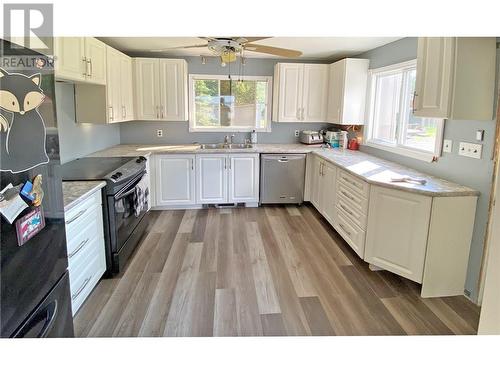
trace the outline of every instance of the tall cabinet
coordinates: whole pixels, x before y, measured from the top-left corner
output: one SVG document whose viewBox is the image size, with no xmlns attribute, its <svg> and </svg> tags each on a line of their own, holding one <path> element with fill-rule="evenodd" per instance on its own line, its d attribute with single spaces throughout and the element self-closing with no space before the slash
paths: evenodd
<svg viewBox="0 0 500 375">
<path fill-rule="evenodd" d="M 325 122 L 327 110 L 328 66 L 329 65 L 323 64 L 279 63 L 275 67 L 274 78 L 273 101 L 273 121 L 278 122 Z"/>
<path fill-rule="evenodd" d="M 138 120 L 177 121 L 184 121 L 188 120 L 187 95 L 188 91 L 187 84 L 187 62 L 182 59 L 134 58 L 135 100 L 136 118 Z"/>
</svg>

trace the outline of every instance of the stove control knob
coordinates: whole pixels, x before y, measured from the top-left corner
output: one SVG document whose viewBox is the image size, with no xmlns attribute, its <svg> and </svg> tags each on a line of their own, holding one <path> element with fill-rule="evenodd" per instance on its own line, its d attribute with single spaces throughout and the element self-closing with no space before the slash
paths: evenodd
<svg viewBox="0 0 500 375">
<path fill-rule="evenodd" d="M 116 172 L 116 175 L 118 178 L 122 176 L 122 173 L 120 172 Z"/>
<path fill-rule="evenodd" d="M 146 158 L 142 156 L 141 156 L 136 159 L 136 163 L 141 163 L 147 160 L 146 159 Z"/>
</svg>

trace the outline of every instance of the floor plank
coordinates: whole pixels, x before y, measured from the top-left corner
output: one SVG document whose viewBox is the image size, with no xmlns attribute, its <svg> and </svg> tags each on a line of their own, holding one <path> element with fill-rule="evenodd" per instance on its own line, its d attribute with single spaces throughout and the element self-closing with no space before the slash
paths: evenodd
<svg viewBox="0 0 500 375">
<path fill-rule="evenodd" d="M 139 336 L 240 336 L 331 335 L 476 334 L 480 309 L 463 296 L 425 299 L 420 298 L 420 285 L 386 271 L 373 272 L 311 205 L 306 204 L 299 207 L 272 205 L 256 208 L 240 208 L 158 211 L 149 213 L 146 232 L 122 273 L 110 279 L 101 280 L 74 318 L 75 333 L 78 337 Z"/>
</svg>

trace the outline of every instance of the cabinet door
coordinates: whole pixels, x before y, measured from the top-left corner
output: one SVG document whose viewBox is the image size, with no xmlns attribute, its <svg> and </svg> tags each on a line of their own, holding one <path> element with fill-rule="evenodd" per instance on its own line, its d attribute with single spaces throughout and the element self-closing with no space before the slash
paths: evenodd
<svg viewBox="0 0 500 375">
<path fill-rule="evenodd" d="M 397 190 L 371 186 L 365 254 L 365 261 L 417 282 L 421 283 L 427 243 L 432 198 L 425 196 L 404 192 Z"/>
<path fill-rule="evenodd" d="M 301 117 L 303 85 L 303 64 L 281 63 L 283 64 L 279 64 L 279 78 L 278 99 L 278 122 L 301 122 Z"/>
<path fill-rule="evenodd" d="M 228 156 L 229 196 L 229 203 L 242 203 L 259 202 L 259 154 L 241 154 L 239 155 L 232 155 Z"/>
<path fill-rule="evenodd" d="M 301 114 L 301 121 L 310 122 L 326 122 L 328 85 L 328 65 L 324 64 L 304 64 L 303 77 L 303 92 Z"/>
<path fill-rule="evenodd" d="M 198 155 L 196 158 L 196 201 L 198 204 L 221 203 L 227 203 L 228 197 L 227 191 L 228 189 L 227 173 L 228 163 L 228 159 L 226 155 Z"/>
<path fill-rule="evenodd" d="M 90 83 L 102 84 L 106 84 L 106 45 L 102 42 L 94 38 L 86 37 L 85 40 L 85 56 L 87 60 L 88 66 L 88 73 L 86 81 Z"/>
<path fill-rule="evenodd" d="M 135 71 L 135 107 L 137 120 L 159 120 L 160 111 L 159 110 L 159 59 L 141 58 L 134 58 Z"/>
<path fill-rule="evenodd" d="M 159 104 L 160 108 L 160 119 L 167 121 L 184 121 L 188 120 L 187 113 L 187 64 L 185 60 L 179 59 L 160 59 L 159 62 L 160 98 Z"/>
<path fill-rule="evenodd" d="M 107 106 L 107 115 L 108 123 L 114 123 L 123 121 L 121 107 L 121 85 L 120 62 L 121 55 L 120 52 L 110 47 L 107 47 L 107 82 L 106 86 Z"/>
<path fill-rule="evenodd" d="M 122 121 L 129 121 L 134 119 L 133 96 L 132 69 L 132 59 L 124 54 L 121 54 L 120 59 L 120 84 L 121 110 L 120 114 L 121 114 Z"/>
<path fill-rule="evenodd" d="M 157 159 L 155 184 L 156 182 L 156 206 L 166 206 L 187 205 L 195 203 L 195 155 L 158 155 Z"/>
<path fill-rule="evenodd" d="M 322 168 L 322 159 L 316 156 L 314 156 L 312 172 L 311 179 L 312 177 L 311 186 L 311 202 L 316 208 L 316 209 L 320 210 L 320 186 L 322 178 L 321 172 Z"/>
<path fill-rule="evenodd" d="M 327 121 L 331 123 L 337 124 L 341 124 L 341 121 L 344 91 L 345 63 L 345 59 L 330 65 L 329 79 L 328 98 L 328 104 Z"/>
<path fill-rule="evenodd" d="M 332 164 L 327 162 L 323 162 L 322 175 L 321 182 L 319 188 L 319 201 L 320 211 L 325 218 L 330 224 L 334 225 L 334 215 L 336 207 L 336 173 L 337 169 Z"/>
<path fill-rule="evenodd" d="M 85 81 L 86 77 L 85 44 L 85 38 L 81 37 L 59 37 L 55 39 L 55 75 L 57 79 L 65 79 L 73 81 Z"/>
<path fill-rule="evenodd" d="M 426 37 L 418 39 L 416 84 L 414 102 L 414 112 L 415 116 L 445 118 L 449 117 L 449 111 L 451 95 L 453 74 L 453 67 L 455 44 L 455 38 L 431 37 Z"/>
</svg>

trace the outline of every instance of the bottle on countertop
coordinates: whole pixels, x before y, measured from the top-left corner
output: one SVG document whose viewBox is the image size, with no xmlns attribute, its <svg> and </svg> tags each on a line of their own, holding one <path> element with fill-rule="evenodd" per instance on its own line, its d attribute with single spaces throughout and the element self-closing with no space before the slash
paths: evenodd
<svg viewBox="0 0 500 375">
<path fill-rule="evenodd" d="M 257 144 L 257 134 L 256 130 L 253 130 L 251 134 L 251 138 L 250 136 L 251 142 L 253 144 Z"/>
</svg>

